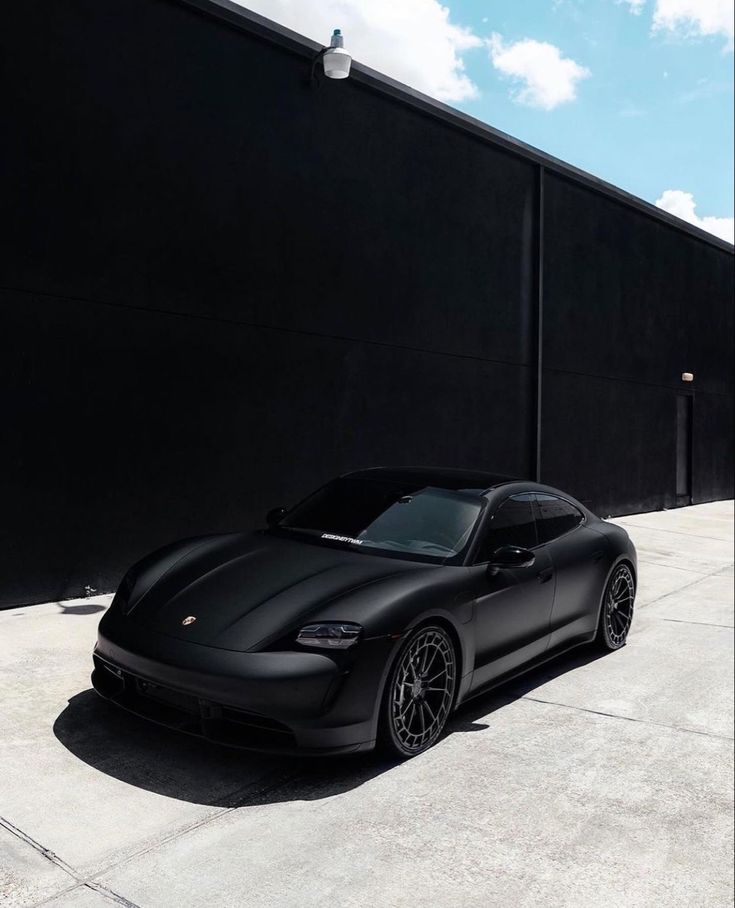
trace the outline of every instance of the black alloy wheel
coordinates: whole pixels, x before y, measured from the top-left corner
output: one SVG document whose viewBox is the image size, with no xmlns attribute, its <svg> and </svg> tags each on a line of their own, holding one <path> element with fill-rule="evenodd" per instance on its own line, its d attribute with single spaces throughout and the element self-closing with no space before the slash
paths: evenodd
<svg viewBox="0 0 735 908">
<path fill-rule="evenodd" d="M 385 693 L 381 718 L 383 744 L 391 753 L 404 757 L 415 756 L 432 746 L 440 737 L 454 703 L 457 684 L 457 658 L 454 646 L 447 632 L 437 625 L 418 628 L 407 640 L 393 667 Z"/>
<path fill-rule="evenodd" d="M 600 624 L 598 632 L 598 641 L 606 650 L 617 650 L 625 644 L 632 621 L 634 609 L 635 591 L 635 583 L 632 572 L 629 566 L 621 563 L 614 571 L 609 581 L 605 592 L 600 619 Z"/>
</svg>

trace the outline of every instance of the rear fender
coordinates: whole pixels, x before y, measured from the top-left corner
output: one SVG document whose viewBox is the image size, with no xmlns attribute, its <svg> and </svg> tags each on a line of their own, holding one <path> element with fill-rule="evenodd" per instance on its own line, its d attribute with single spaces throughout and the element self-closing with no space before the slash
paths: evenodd
<svg viewBox="0 0 735 908">
<path fill-rule="evenodd" d="M 597 606 L 595 627 L 598 628 L 605 595 L 610 579 L 617 567 L 624 562 L 629 564 L 632 568 L 633 576 L 637 591 L 637 566 L 635 557 L 631 558 L 628 553 L 622 553 L 614 560 L 608 572 L 601 590 L 600 598 Z"/>
</svg>

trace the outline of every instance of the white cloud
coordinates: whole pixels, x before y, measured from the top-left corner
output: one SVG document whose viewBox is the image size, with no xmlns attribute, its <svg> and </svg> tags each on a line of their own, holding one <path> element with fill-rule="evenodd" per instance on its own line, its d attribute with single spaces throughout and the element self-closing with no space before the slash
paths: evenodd
<svg viewBox="0 0 735 908">
<path fill-rule="evenodd" d="M 616 0 L 617 5 L 627 5 L 630 12 L 634 15 L 640 15 L 645 7 L 646 0 Z"/>
<path fill-rule="evenodd" d="M 696 214 L 696 204 L 692 194 L 681 190 L 666 190 L 655 203 L 658 207 L 725 240 L 730 243 L 735 243 L 735 219 L 731 218 L 710 216 L 700 217 Z"/>
<path fill-rule="evenodd" d="M 327 44 L 334 27 L 341 28 L 345 38 L 345 46 L 354 59 L 442 101 L 461 101 L 477 96 L 477 88 L 466 73 L 462 56 L 464 52 L 483 45 L 481 40 L 470 29 L 451 23 L 449 9 L 435 0 L 322 0 L 314 2 L 303 0 L 236 0 L 246 7 L 322 44 Z"/>
<path fill-rule="evenodd" d="M 504 75 L 521 83 L 521 87 L 514 93 L 514 99 L 523 104 L 548 110 L 575 99 L 578 82 L 590 75 L 589 70 L 571 59 L 563 57 L 559 48 L 549 43 L 525 39 L 506 45 L 501 35 L 493 34 L 488 43 L 491 60 L 496 69 Z"/>
<path fill-rule="evenodd" d="M 733 49 L 735 8 L 734 0 L 656 0 L 653 22 L 654 31 L 663 31 L 686 37 L 722 36 L 727 39 L 727 49 Z"/>
</svg>

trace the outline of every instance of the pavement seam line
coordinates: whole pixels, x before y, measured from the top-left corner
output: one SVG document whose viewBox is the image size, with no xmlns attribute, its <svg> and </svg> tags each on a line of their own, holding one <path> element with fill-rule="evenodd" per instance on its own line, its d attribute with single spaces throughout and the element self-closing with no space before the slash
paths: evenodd
<svg viewBox="0 0 735 908">
<path fill-rule="evenodd" d="M 34 903 L 30 908 L 41 908 L 55 900 L 60 898 L 81 888 L 84 888 L 84 884 L 75 881 L 72 885 L 57 892 L 53 893 Z"/>
<path fill-rule="evenodd" d="M 734 625 L 728 625 L 706 622 L 688 621 L 684 619 L 675 619 L 662 617 L 660 620 L 677 623 L 684 623 L 697 626 L 703 626 L 721 628 L 732 630 Z"/>
<path fill-rule="evenodd" d="M 646 564 L 660 567 L 664 567 L 668 570 L 674 570 L 697 575 L 701 577 L 708 576 L 707 572 L 699 571 L 687 568 L 683 568 L 676 566 L 663 564 L 659 561 L 652 561 L 639 557 L 637 560 L 639 564 Z"/>
<path fill-rule="evenodd" d="M 51 863 L 58 867 L 70 876 L 78 883 L 83 883 L 84 881 L 79 873 L 51 850 L 42 845 L 18 827 L 2 816 L 0 816 L 0 825 L 16 837 L 31 847 Z"/>
<path fill-rule="evenodd" d="M 126 908 L 141 908 L 141 907 L 125 898 L 101 885 L 90 882 L 81 882 L 55 893 L 50 895 L 39 902 L 34 903 L 33 908 L 41 908 L 78 890 L 83 889 L 88 889 L 93 891 L 102 896 L 107 900 L 119 905 L 123 905 Z"/>
<path fill-rule="evenodd" d="M 97 885 L 87 879 L 50 849 L 44 846 L 4 817 L 0 815 L 0 825 L 21 841 L 28 845 L 44 858 L 70 876 L 77 885 L 53 894 L 49 898 L 35 904 L 41 905 L 80 886 L 97 889 Z M 104 886 L 100 886 L 98 891 L 102 894 L 126 908 L 140 908 L 140 907 Z"/>
<path fill-rule="evenodd" d="M 654 532 L 664 532 L 696 539 L 706 539 L 712 541 L 724 542 L 724 540 L 720 537 L 705 536 L 698 534 L 689 533 L 657 527 L 652 527 L 639 523 L 635 523 L 626 518 L 624 518 L 628 526 L 635 530 L 636 529 L 647 530 Z"/>
<path fill-rule="evenodd" d="M 108 863 L 89 875 L 87 882 L 93 883 L 101 877 L 129 863 L 134 860 L 160 848 L 173 841 L 183 837 L 194 831 L 207 825 L 232 812 L 241 808 L 248 799 L 248 793 L 253 792 L 254 800 L 281 788 L 285 787 L 299 778 L 298 774 L 285 775 L 275 774 L 264 784 L 262 779 L 248 785 L 241 789 L 235 803 L 214 812 L 196 821 L 176 829 L 144 847 L 127 855 L 120 860 Z M 141 908 L 131 903 L 125 903 L 135 908 Z"/>
<path fill-rule="evenodd" d="M 642 610 L 671 596 L 677 595 L 689 589 L 697 584 L 721 574 L 730 569 L 731 564 L 727 564 L 710 573 L 700 575 L 694 580 L 676 589 L 662 595 L 646 603 L 637 606 L 638 610 Z"/>
<path fill-rule="evenodd" d="M 519 699 L 557 707 L 624 721 L 643 724 L 655 727 L 663 728 L 673 731 L 682 732 L 729 742 L 733 741 L 732 737 L 711 732 L 704 731 L 681 726 L 676 726 L 641 718 L 631 717 L 583 707 L 551 701 L 536 697 L 524 696 Z"/>
<path fill-rule="evenodd" d="M 118 904 L 124 906 L 124 908 L 140 908 L 140 906 L 117 893 L 105 886 L 92 880 L 84 882 L 84 887 L 89 889 Z"/>
</svg>

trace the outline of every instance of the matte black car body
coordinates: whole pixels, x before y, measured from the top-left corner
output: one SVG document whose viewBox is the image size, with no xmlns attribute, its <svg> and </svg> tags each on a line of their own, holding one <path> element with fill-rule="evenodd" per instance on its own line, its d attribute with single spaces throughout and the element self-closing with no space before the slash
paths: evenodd
<svg viewBox="0 0 735 908">
<path fill-rule="evenodd" d="M 385 684 L 402 643 L 414 628 L 428 624 L 445 628 L 455 646 L 458 668 L 453 706 L 576 645 L 592 641 L 598 631 L 603 594 L 614 569 L 623 562 L 636 575 L 636 552 L 625 531 L 596 517 L 578 501 L 544 485 L 461 471 L 382 468 L 348 475 L 376 477 L 453 489 L 471 486 L 481 490 L 482 513 L 461 563 L 425 563 L 394 554 L 384 555 L 328 546 L 267 531 L 197 538 L 177 542 L 143 559 L 127 574 L 100 623 L 92 679 L 99 694 L 154 721 L 233 745 L 263 750 L 337 753 L 371 749 L 376 743 Z M 571 503 L 582 514 L 579 526 L 552 541 L 534 546 L 532 567 L 489 571 L 487 563 L 475 563 L 485 529 L 501 504 L 513 496 L 549 494 Z M 300 628 L 312 621 L 353 622 L 363 628 L 359 643 L 346 651 L 308 651 L 294 640 Z"/>
</svg>

